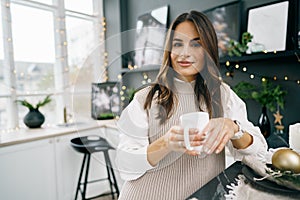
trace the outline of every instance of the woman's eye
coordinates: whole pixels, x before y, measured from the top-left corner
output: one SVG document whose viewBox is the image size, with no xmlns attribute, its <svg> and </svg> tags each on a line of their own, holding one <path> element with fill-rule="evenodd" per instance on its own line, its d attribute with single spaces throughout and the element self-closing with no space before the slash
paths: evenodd
<svg viewBox="0 0 300 200">
<path fill-rule="evenodd" d="M 197 41 L 193 41 L 192 43 L 191 41 L 191 46 L 194 47 L 201 47 L 201 44 Z"/>
<path fill-rule="evenodd" d="M 173 47 L 181 47 L 182 45 L 182 43 L 175 42 L 174 44 L 173 42 Z"/>
</svg>

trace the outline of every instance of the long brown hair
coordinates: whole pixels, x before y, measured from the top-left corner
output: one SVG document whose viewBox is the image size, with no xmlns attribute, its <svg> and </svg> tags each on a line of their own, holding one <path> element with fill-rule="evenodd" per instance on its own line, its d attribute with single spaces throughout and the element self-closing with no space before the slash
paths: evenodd
<svg viewBox="0 0 300 200">
<path fill-rule="evenodd" d="M 174 106 L 176 103 L 176 97 L 173 92 L 174 86 L 174 80 L 175 72 L 172 67 L 170 54 L 172 47 L 172 42 L 174 35 L 174 31 L 179 24 L 186 21 L 190 21 L 194 23 L 200 38 L 201 44 L 205 51 L 206 51 L 205 56 L 206 61 L 204 69 L 199 73 L 197 74 L 196 78 L 194 92 L 195 90 L 196 101 L 199 106 L 199 110 L 202 110 L 200 106 L 204 100 L 211 119 L 213 117 L 223 116 L 223 111 L 221 103 L 220 87 L 221 81 L 219 71 L 219 62 L 218 53 L 217 36 L 211 23 L 205 15 L 197 11 L 192 11 L 189 13 L 184 13 L 180 15 L 174 20 L 169 29 L 167 34 L 164 52 L 162 65 L 155 82 L 153 84 L 146 98 L 144 106 L 145 110 L 151 108 L 151 103 L 154 97 L 159 107 L 159 113 L 158 117 L 163 124 L 172 114 Z"/>
</svg>

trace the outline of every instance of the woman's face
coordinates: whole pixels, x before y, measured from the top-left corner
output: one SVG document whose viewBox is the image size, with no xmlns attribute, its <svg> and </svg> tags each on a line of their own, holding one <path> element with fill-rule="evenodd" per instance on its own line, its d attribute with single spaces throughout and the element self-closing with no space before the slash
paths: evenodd
<svg viewBox="0 0 300 200">
<path fill-rule="evenodd" d="M 203 69 L 205 61 L 204 56 L 204 50 L 202 47 L 200 39 L 198 33 L 194 24 L 190 21 L 186 21 L 181 23 L 177 26 L 175 30 L 174 35 L 172 42 L 171 59 L 172 65 L 174 70 L 179 74 L 187 81 L 191 81 L 195 80 L 197 74 Z"/>
</svg>

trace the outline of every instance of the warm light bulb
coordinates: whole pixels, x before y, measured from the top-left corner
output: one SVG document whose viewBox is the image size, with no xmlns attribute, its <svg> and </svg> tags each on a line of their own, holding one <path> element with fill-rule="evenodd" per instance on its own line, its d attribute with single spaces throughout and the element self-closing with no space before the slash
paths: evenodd
<svg viewBox="0 0 300 200">
<path fill-rule="evenodd" d="M 229 66 L 230 64 L 230 62 L 228 61 L 226 61 L 226 66 Z"/>
<path fill-rule="evenodd" d="M 255 77 L 252 73 L 250 76 L 251 80 L 252 79 Z"/>
<path fill-rule="evenodd" d="M 238 69 L 239 67 L 238 63 L 237 65 L 236 63 L 235 68 Z"/>
</svg>

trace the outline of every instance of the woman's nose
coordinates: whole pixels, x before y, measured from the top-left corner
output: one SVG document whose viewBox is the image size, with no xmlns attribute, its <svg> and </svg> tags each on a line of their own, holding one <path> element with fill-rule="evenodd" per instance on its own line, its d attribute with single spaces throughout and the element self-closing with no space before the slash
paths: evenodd
<svg viewBox="0 0 300 200">
<path fill-rule="evenodd" d="M 189 46 L 188 45 L 184 45 L 181 50 L 179 55 L 182 56 L 186 57 L 190 56 Z"/>
</svg>

